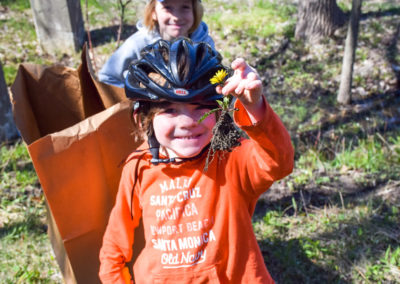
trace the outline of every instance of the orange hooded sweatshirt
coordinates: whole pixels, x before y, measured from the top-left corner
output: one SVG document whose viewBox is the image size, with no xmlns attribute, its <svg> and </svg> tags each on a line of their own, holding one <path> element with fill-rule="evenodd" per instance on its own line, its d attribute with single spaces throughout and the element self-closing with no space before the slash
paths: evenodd
<svg viewBox="0 0 400 284">
<path fill-rule="evenodd" d="M 123 271 L 124 265 L 131 260 L 134 231 L 142 217 L 146 242 L 143 250 L 136 260 L 133 268 L 135 283 L 172 283 L 176 284 L 213 283 L 274 283 L 266 267 L 253 231 L 251 219 L 258 197 L 270 187 L 274 181 L 281 179 L 292 172 L 294 159 L 294 153 L 289 134 L 278 117 L 265 101 L 266 110 L 264 118 L 256 124 L 252 124 L 243 106 L 237 101 L 236 106 L 240 110 L 234 112 L 234 120 L 248 135 L 250 139 L 245 139 L 230 153 L 216 153 L 206 172 L 203 172 L 207 151 L 198 158 L 177 164 L 172 163 L 155 165 L 150 164 L 151 154 L 146 152 L 131 154 L 124 167 L 116 200 L 104 237 L 100 257 L 101 264 L 99 275 L 103 283 L 124 284 Z"/>
</svg>

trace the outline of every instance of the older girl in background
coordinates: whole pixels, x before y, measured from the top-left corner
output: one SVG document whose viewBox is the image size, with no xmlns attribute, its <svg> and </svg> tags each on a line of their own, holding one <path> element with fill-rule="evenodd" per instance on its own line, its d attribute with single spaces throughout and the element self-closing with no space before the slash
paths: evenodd
<svg viewBox="0 0 400 284">
<path fill-rule="evenodd" d="M 137 31 L 133 34 L 117 49 L 103 66 L 98 75 L 99 80 L 105 83 L 114 85 L 123 88 L 126 74 L 129 65 L 132 61 L 141 57 L 140 52 L 142 48 L 157 41 L 157 40 L 162 39 L 170 41 L 181 36 L 188 37 L 194 42 L 205 42 L 214 47 L 214 43 L 209 35 L 207 25 L 202 21 L 203 13 L 203 7 L 200 0 L 149 0 L 145 8 L 143 19 L 137 23 Z"/>
</svg>

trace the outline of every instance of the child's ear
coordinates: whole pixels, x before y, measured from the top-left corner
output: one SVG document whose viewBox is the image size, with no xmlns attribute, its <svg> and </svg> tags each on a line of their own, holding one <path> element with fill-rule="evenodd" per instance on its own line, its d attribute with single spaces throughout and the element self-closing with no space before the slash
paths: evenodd
<svg viewBox="0 0 400 284">
<path fill-rule="evenodd" d="M 132 117 L 132 118 L 136 123 L 140 128 L 142 126 L 141 119 L 140 119 L 138 114 L 136 113 L 134 113 Z"/>
</svg>

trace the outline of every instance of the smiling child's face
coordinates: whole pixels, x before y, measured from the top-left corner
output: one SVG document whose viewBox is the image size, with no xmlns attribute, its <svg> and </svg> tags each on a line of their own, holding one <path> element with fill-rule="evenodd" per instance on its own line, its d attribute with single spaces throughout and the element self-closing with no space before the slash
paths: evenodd
<svg viewBox="0 0 400 284">
<path fill-rule="evenodd" d="M 196 156 L 209 144 L 212 137 L 212 129 L 216 123 L 216 119 L 214 115 L 210 115 L 200 123 L 198 121 L 210 109 L 200 105 L 183 103 L 171 103 L 163 110 L 155 115 L 153 119 L 153 128 L 156 137 L 161 146 L 160 148 L 161 153 L 171 158 L 175 157 L 188 158 Z"/>
<path fill-rule="evenodd" d="M 192 0 L 165 0 L 162 2 L 156 1 L 155 9 L 153 13 L 153 20 L 158 22 L 159 31 L 161 36 L 164 40 L 171 40 L 177 38 L 181 36 L 188 36 L 190 30 L 194 23 L 193 7 Z"/>
</svg>

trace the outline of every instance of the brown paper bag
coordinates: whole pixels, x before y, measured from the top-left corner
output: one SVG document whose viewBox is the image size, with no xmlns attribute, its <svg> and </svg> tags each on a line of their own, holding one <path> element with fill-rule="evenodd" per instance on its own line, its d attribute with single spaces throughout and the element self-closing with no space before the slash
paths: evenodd
<svg viewBox="0 0 400 284">
<path fill-rule="evenodd" d="M 103 234 L 108 221 L 108 217 L 114 203 L 124 159 L 139 145 L 133 142 L 130 115 L 130 102 L 126 100 L 122 89 L 100 83 L 93 76 L 85 47 L 82 53 L 82 63 L 78 70 L 62 66 L 47 67 L 29 64 L 21 64 L 15 81 L 11 88 L 11 98 L 15 122 L 27 146 L 39 179 L 44 191 L 49 212 L 49 234 L 56 257 L 66 283 L 99 283 L 98 273 L 99 267 L 99 250 L 101 246 Z M 142 232 L 137 243 L 143 243 Z"/>
<path fill-rule="evenodd" d="M 126 99 L 124 89 L 102 83 L 96 80 L 92 70 L 86 46 L 84 46 L 82 53 L 82 62 L 79 68 L 75 69 L 59 65 L 49 67 L 35 64 L 24 63 L 19 66 L 18 72 L 15 80 L 11 88 L 11 102 L 13 107 L 14 119 L 24 141 L 28 144 L 48 134 L 62 130 L 79 122 L 113 105 Z"/>
<path fill-rule="evenodd" d="M 125 102 L 116 105 L 77 124 L 62 131 L 50 134 L 36 141 L 28 146 L 35 168 L 46 196 L 49 207 L 58 229 L 70 262 L 77 283 L 98 283 L 98 277 L 99 261 L 98 257 L 104 231 L 107 224 L 109 214 L 113 206 L 124 159 L 136 148 L 131 136 L 129 103 Z"/>
</svg>

